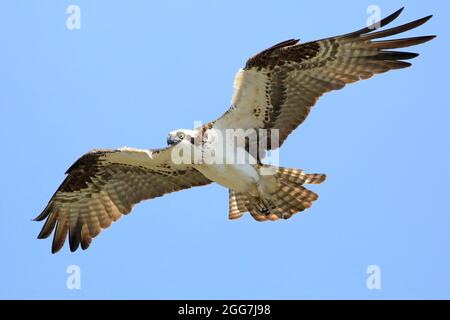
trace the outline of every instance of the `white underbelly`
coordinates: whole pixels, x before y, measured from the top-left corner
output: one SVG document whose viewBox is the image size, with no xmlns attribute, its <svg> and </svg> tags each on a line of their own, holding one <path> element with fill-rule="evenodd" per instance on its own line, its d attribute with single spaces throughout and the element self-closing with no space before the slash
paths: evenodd
<svg viewBox="0 0 450 320">
<path fill-rule="evenodd" d="M 213 164 L 209 165 L 204 164 L 194 166 L 209 179 L 216 182 L 225 187 L 240 192 L 246 192 L 253 193 L 257 192 L 257 186 L 260 178 L 258 172 L 252 165 L 248 164 L 236 165 L 238 164 Z"/>
</svg>

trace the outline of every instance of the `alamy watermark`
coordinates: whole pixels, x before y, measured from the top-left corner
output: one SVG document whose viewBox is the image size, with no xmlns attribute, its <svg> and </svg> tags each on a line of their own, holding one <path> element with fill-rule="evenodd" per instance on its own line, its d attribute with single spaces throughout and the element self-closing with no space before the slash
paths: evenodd
<svg viewBox="0 0 450 320">
<path fill-rule="evenodd" d="M 375 29 L 379 29 L 381 26 L 380 22 L 381 20 L 381 8 L 377 5 L 372 5 L 368 6 L 366 13 L 370 15 L 367 19 L 366 24 L 368 28 L 375 30 Z"/>
<path fill-rule="evenodd" d="M 67 289 L 72 290 L 80 290 L 81 288 L 81 270 L 79 266 L 77 265 L 69 265 L 66 270 L 66 272 L 69 276 L 67 277 L 66 284 Z"/>
<path fill-rule="evenodd" d="M 66 9 L 66 13 L 69 15 L 66 20 L 66 26 L 68 30 L 77 30 L 81 29 L 81 10 L 79 6 L 74 4 L 70 4 Z"/>
<path fill-rule="evenodd" d="M 377 265 L 371 265 L 367 267 L 366 273 L 369 275 L 366 281 L 366 285 L 369 290 L 381 290 L 381 268 Z"/>
</svg>

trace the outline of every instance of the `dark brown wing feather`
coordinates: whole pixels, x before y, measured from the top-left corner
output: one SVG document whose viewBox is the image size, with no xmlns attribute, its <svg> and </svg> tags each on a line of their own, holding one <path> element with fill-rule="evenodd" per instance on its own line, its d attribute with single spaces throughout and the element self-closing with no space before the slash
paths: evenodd
<svg viewBox="0 0 450 320">
<path fill-rule="evenodd" d="M 86 154 L 79 159 L 68 169 L 66 178 L 53 196 L 44 210 L 35 220 L 40 221 L 47 219 L 38 237 L 40 239 L 47 238 L 54 231 L 52 250 L 53 254 L 60 250 L 69 234 L 70 251 L 75 251 L 81 243 L 82 249 L 87 249 L 93 238 L 124 214 L 128 214 L 134 205 L 143 200 L 158 197 L 168 193 L 192 187 L 205 185 L 212 182 L 197 171 L 189 166 L 178 166 L 171 164 L 168 150 L 141 151 L 128 149 L 130 150 L 97 150 Z"/>
<path fill-rule="evenodd" d="M 436 36 L 426 36 L 392 40 L 372 41 L 397 34 L 416 28 L 429 20 L 430 16 L 393 28 L 381 31 L 375 31 L 377 27 L 383 27 L 397 18 L 404 9 L 400 9 L 378 23 L 354 32 L 317 41 L 300 44 L 294 39 L 283 42 L 261 52 L 248 60 L 244 69 L 238 73 L 235 83 L 235 91 L 230 109 L 213 124 L 217 128 L 247 128 L 279 129 L 280 147 L 289 134 L 307 118 L 311 108 L 324 93 L 342 88 L 346 85 L 391 70 L 409 67 L 410 63 L 403 61 L 417 57 L 416 53 L 392 51 L 388 49 L 397 49 L 421 44 L 431 40 Z M 271 149 L 270 142 L 267 149 Z"/>
</svg>

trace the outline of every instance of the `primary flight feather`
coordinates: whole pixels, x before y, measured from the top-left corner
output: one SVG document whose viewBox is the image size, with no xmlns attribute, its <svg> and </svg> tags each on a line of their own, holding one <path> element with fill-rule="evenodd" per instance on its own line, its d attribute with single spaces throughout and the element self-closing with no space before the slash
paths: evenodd
<svg viewBox="0 0 450 320">
<path fill-rule="evenodd" d="M 380 31 L 376 30 L 395 20 L 402 13 L 403 8 L 376 24 L 348 34 L 302 44 L 294 39 L 285 41 L 269 48 L 250 58 L 243 69 L 237 73 L 234 83 L 234 92 L 229 110 L 220 118 L 194 130 L 175 130 L 170 133 L 167 140 L 169 146 L 163 149 L 147 150 L 124 148 L 113 150 L 94 150 L 81 157 L 66 172 L 67 176 L 36 221 L 46 220 L 38 238 L 46 238 L 53 233 L 52 253 L 61 250 L 68 235 L 70 250 L 74 251 L 80 246 L 87 250 L 93 238 L 123 215 L 129 213 L 134 205 L 143 200 L 162 196 L 168 193 L 215 182 L 229 188 L 229 219 L 236 219 L 248 211 L 257 221 L 287 219 L 311 206 L 318 196 L 303 185 L 321 183 L 326 179 L 324 174 L 306 174 L 301 170 L 278 167 L 274 168 L 261 162 L 265 151 L 278 148 L 292 131 L 304 121 L 320 96 L 329 91 L 341 89 L 347 84 L 371 77 L 376 74 L 412 66 L 404 60 L 415 58 L 418 54 L 391 50 L 417 45 L 432 40 L 435 36 L 426 36 L 389 40 L 383 39 L 418 27 L 429 20 L 430 16 L 393 28 Z M 217 141 L 210 138 L 231 129 L 265 129 L 270 133 L 265 137 L 259 135 L 239 142 L 236 148 L 255 161 L 241 164 L 212 163 L 203 158 L 201 162 L 181 163 L 174 161 L 175 148 L 184 147 L 191 148 L 201 146 L 203 151 L 217 147 Z M 278 141 L 272 141 L 270 132 L 276 130 Z M 263 174 L 265 169 L 275 169 L 271 175 Z M 262 146 L 258 143 L 262 139 L 267 139 L 267 143 Z M 254 143 L 259 148 L 251 148 Z"/>
</svg>

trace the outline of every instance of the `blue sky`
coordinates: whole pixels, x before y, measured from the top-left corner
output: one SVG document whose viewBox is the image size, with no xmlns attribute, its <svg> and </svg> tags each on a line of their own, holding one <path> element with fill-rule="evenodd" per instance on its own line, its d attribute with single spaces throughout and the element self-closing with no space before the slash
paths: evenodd
<svg viewBox="0 0 450 320">
<path fill-rule="evenodd" d="M 448 94 L 449 59 L 446 54 L 449 41 L 448 14 L 450 7 L 447 1 L 302 1 L 164 1 L 11 1 L 2 1 L 0 29 L 3 48 L 0 52 L 0 133 L 2 143 L 0 193 L 0 239 L 2 255 L 0 266 L 0 298 L 45 298 L 68 299 L 118 298 L 153 299 L 166 298 L 313 299 L 450 298 L 450 209 L 449 194 L 450 132 Z M 281 41 L 296 37 L 306 41 L 353 31 L 364 26 L 368 16 L 365 9 L 372 4 L 379 5 L 384 16 L 403 6 L 407 9 L 394 25 L 435 13 L 434 18 L 426 25 L 408 35 L 438 34 L 439 38 L 414 50 L 421 53 L 412 68 L 382 75 L 330 94 L 321 99 L 309 118 L 284 144 L 280 155 L 281 165 L 329 174 L 327 182 L 313 188 L 321 196 L 312 209 L 285 222 L 260 224 L 248 216 L 233 222 L 228 220 L 228 190 L 216 185 L 193 189 L 142 203 L 95 239 L 89 250 L 70 253 L 67 245 L 56 256 L 50 253 L 51 240 L 35 240 L 43 224 L 29 221 L 41 211 L 64 177 L 65 170 L 81 155 L 91 149 L 127 146 L 153 148 L 164 146 L 167 133 L 176 128 L 193 126 L 194 120 L 209 121 L 220 115 L 229 105 L 234 74 L 252 54 Z M 81 30 L 67 30 L 66 7 L 76 3 L 81 9 Z M 368 290 L 366 269 L 372 264 L 381 268 L 381 290 Z M 66 268 L 75 264 L 81 269 L 81 290 L 68 290 Z"/>
</svg>

